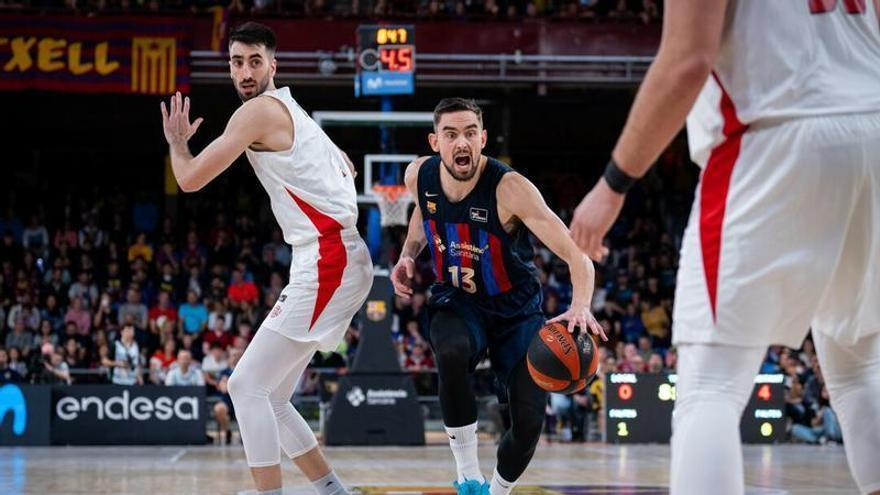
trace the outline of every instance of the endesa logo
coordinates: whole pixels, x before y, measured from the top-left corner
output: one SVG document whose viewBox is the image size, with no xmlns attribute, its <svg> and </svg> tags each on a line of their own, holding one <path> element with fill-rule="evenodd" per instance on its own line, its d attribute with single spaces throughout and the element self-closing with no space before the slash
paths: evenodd
<svg viewBox="0 0 880 495">
<path fill-rule="evenodd" d="M 15 436 L 23 436 L 27 427 L 27 408 L 25 398 L 23 392 L 17 385 L 12 384 L 8 384 L 0 387 L 0 423 L 2 423 L 8 413 L 12 413 L 12 430 Z"/>
<path fill-rule="evenodd" d="M 98 420 L 123 421 L 131 420 L 146 421 L 154 418 L 163 421 L 167 421 L 173 418 L 186 421 L 194 421 L 199 419 L 199 399 L 195 396 L 185 396 L 175 399 L 165 396 L 161 396 L 154 399 L 143 397 L 130 398 L 129 390 L 123 390 L 121 395 L 111 397 L 106 400 L 96 396 L 66 397 L 60 399 L 56 405 L 55 411 L 58 418 L 67 421 L 74 421 L 85 415 L 90 415 Z"/>
</svg>

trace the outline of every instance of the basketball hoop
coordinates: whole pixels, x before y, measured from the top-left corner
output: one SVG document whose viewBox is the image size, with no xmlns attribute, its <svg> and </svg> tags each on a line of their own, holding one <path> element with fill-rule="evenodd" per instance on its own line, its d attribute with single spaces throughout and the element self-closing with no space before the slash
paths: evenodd
<svg viewBox="0 0 880 495">
<path fill-rule="evenodd" d="M 387 185 L 377 184 L 372 187 L 372 194 L 376 199 L 380 210 L 382 227 L 395 226 L 406 226 L 409 222 L 408 214 L 409 206 L 413 200 L 405 185 L 401 184 L 393 184 Z"/>
</svg>

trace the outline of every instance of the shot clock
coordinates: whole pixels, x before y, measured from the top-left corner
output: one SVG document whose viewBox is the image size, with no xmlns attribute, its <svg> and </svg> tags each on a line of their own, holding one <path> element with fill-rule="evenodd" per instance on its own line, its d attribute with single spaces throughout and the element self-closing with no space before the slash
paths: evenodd
<svg viewBox="0 0 880 495">
<path fill-rule="evenodd" d="M 606 440 L 610 443 L 668 443 L 671 436 L 671 423 L 676 391 L 677 374 L 664 374 L 608 373 L 606 377 L 605 391 L 606 395 L 605 428 Z M 785 428 L 783 375 L 779 374 L 757 375 L 752 394 L 743 414 L 740 425 L 742 440 L 747 443 L 775 443 L 784 440 Z"/>
<path fill-rule="evenodd" d="M 415 60 L 415 28 L 410 25 L 363 25 L 358 28 L 357 33 L 358 46 L 356 63 L 357 71 L 355 78 L 355 95 L 359 96 L 412 94 L 414 90 Z"/>
</svg>

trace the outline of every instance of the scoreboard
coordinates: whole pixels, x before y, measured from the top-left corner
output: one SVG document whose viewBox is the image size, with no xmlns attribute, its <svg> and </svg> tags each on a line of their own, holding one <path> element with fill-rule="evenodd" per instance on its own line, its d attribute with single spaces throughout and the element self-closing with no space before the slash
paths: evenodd
<svg viewBox="0 0 880 495">
<path fill-rule="evenodd" d="M 619 373 L 610 373 L 606 375 L 605 439 L 611 443 L 668 443 L 671 437 L 672 412 L 674 406 L 677 375 L 660 373 L 653 374 Z M 775 443 L 784 440 L 785 427 L 783 374 L 779 374 L 757 375 L 754 388 L 741 420 L 740 427 L 742 440 L 747 443 Z"/>
<path fill-rule="evenodd" d="M 415 60 L 415 28 L 410 25 L 362 25 L 357 29 L 358 55 L 356 63 L 357 73 L 355 77 L 355 96 L 412 94 L 414 90 Z"/>
</svg>

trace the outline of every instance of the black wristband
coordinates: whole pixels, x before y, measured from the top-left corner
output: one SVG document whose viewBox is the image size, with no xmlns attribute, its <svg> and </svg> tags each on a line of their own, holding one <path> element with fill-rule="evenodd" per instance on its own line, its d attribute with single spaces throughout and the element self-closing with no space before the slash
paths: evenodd
<svg viewBox="0 0 880 495">
<path fill-rule="evenodd" d="M 633 177 L 632 177 L 619 168 L 613 158 L 608 163 L 604 172 L 603 176 L 610 189 L 620 194 L 625 194 L 638 179 Z"/>
</svg>

